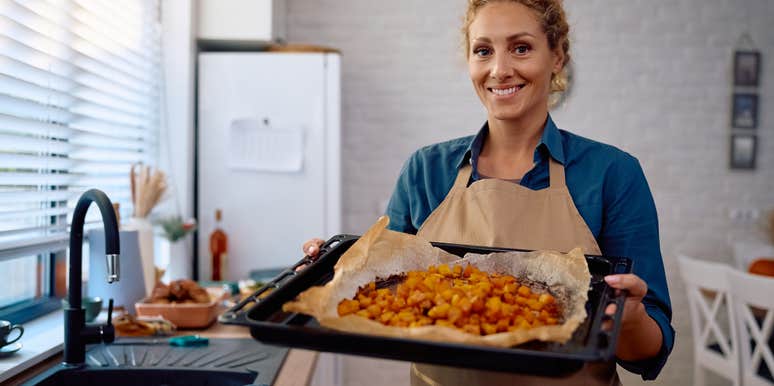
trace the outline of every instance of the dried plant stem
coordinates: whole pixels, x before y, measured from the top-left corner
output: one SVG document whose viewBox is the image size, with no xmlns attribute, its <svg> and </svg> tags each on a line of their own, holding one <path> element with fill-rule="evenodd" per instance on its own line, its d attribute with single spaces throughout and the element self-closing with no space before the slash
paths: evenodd
<svg viewBox="0 0 774 386">
<path fill-rule="evenodd" d="M 165 174 L 158 169 L 152 172 L 149 166 L 133 165 L 130 172 L 131 185 L 132 189 L 132 197 L 134 209 L 134 217 L 145 218 L 158 203 L 167 187 Z M 139 166 L 139 174 L 135 170 L 135 166 Z"/>
</svg>

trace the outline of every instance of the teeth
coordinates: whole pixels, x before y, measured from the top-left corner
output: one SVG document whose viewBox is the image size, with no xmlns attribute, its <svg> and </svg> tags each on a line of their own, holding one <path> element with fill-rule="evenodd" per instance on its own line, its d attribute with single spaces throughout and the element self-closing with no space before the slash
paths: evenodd
<svg viewBox="0 0 774 386">
<path fill-rule="evenodd" d="M 508 95 L 516 92 L 518 88 L 519 87 L 510 87 L 512 88 L 504 89 L 498 89 L 492 88 L 491 91 L 497 95 Z"/>
</svg>

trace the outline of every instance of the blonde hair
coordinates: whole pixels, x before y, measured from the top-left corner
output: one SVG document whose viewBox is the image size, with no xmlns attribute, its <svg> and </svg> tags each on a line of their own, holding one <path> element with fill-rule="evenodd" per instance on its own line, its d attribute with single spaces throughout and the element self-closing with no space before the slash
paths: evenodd
<svg viewBox="0 0 774 386">
<path fill-rule="evenodd" d="M 464 17 L 462 30 L 466 57 L 470 55 L 469 27 L 481 8 L 491 3 L 509 1 L 523 5 L 533 10 L 537 15 L 547 39 L 551 50 L 560 50 L 564 55 L 564 60 L 562 64 L 562 70 L 558 73 L 552 75 L 550 93 L 561 93 L 568 89 L 567 65 L 570 61 L 569 25 L 562 4 L 562 0 L 468 0 L 468 6 Z"/>
</svg>

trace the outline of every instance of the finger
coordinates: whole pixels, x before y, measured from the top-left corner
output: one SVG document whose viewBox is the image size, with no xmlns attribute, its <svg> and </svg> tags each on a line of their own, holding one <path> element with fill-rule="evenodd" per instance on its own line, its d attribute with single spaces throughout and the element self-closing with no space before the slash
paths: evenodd
<svg viewBox="0 0 774 386">
<path fill-rule="evenodd" d="M 320 246 L 324 244 L 324 240 L 317 238 L 315 238 L 308 241 L 303 245 L 302 249 L 305 254 L 311 257 L 316 256 L 319 252 Z"/>
<path fill-rule="evenodd" d="M 602 323 L 602 329 L 605 331 L 612 331 L 614 326 L 613 321 L 613 319 L 609 318 L 605 318 Z M 605 314 L 610 317 L 614 316 L 614 315 L 617 310 L 617 306 L 615 303 L 611 303 L 606 306 L 605 310 Z"/>
<path fill-rule="evenodd" d="M 628 290 L 631 296 L 636 296 L 643 297 L 647 292 L 647 284 L 639 277 L 633 274 L 619 274 L 617 275 L 609 275 L 605 277 L 605 280 L 612 288 Z"/>
</svg>

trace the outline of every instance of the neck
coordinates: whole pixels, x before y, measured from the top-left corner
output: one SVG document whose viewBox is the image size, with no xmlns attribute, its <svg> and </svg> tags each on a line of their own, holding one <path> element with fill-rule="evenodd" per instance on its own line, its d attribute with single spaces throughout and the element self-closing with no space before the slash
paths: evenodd
<svg viewBox="0 0 774 386">
<path fill-rule="evenodd" d="M 523 158 L 528 157 L 531 161 L 535 148 L 541 139 L 547 116 L 547 111 L 543 114 L 535 114 L 520 120 L 498 120 L 493 117 L 489 117 L 488 121 L 489 125 L 489 134 L 486 138 L 483 151 L 492 156 L 508 158 Z"/>
<path fill-rule="evenodd" d="M 495 178 L 506 179 L 520 179 L 527 172 L 533 168 L 534 151 L 541 138 L 547 117 L 547 111 L 542 115 L 536 115 L 530 120 L 509 121 L 497 120 L 490 116 L 488 121 L 489 125 L 489 131 L 478 159 L 477 165 L 479 173 Z"/>
</svg>

